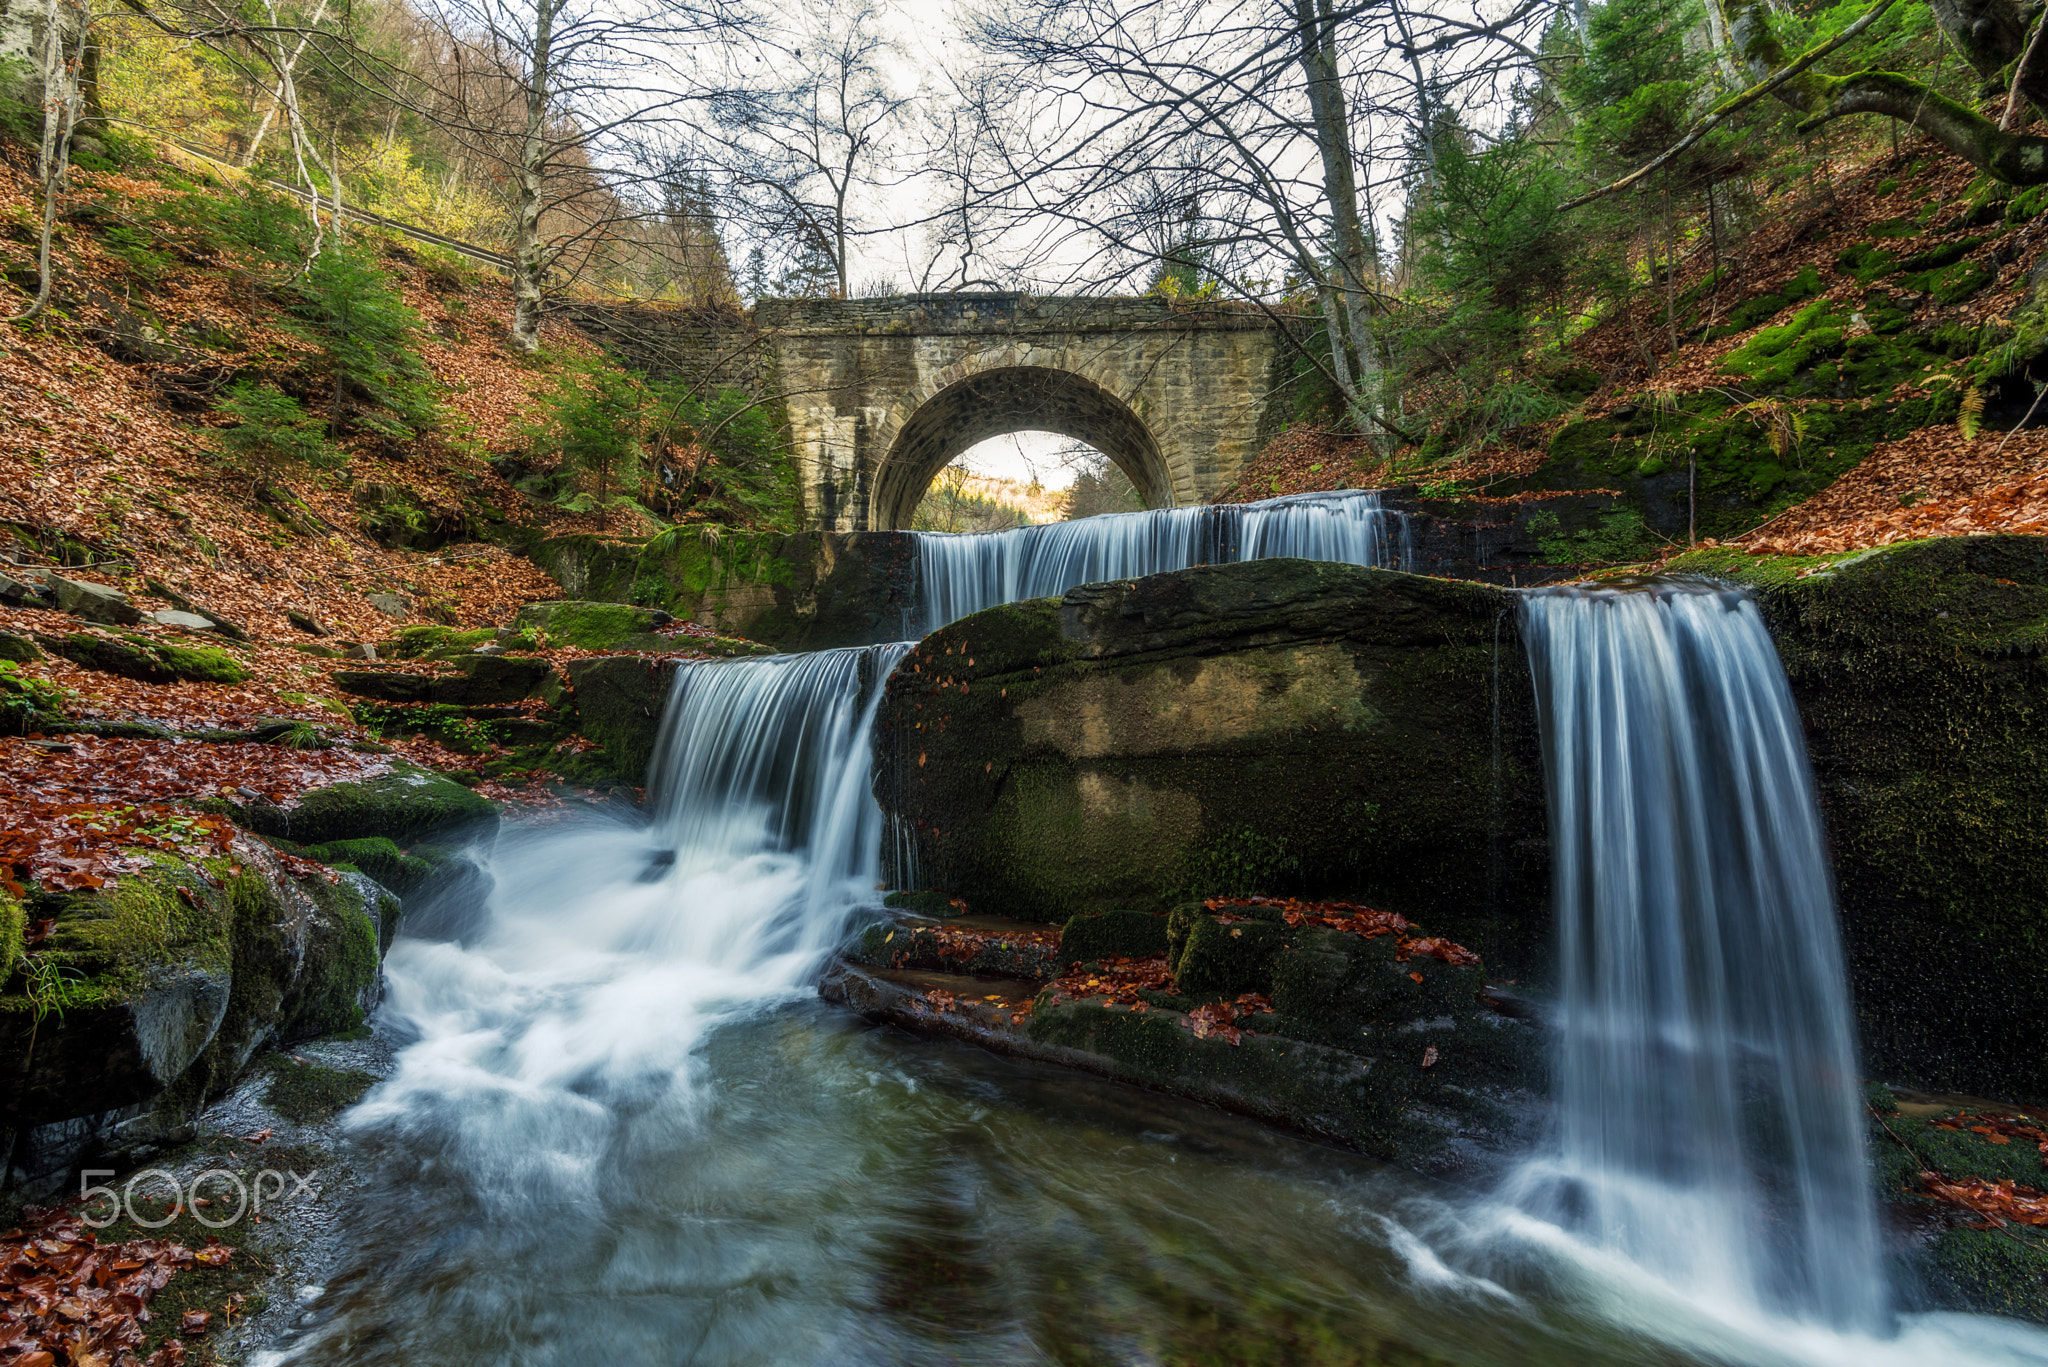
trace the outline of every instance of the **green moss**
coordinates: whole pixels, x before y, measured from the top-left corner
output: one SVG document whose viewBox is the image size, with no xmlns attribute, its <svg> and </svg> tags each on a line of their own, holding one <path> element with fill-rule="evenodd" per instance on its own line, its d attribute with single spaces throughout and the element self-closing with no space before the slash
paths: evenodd
<svg viewBox="0 0 2048 1367">
<path fill-rule="evenodd" d="M 433 865 L 427 861 L 406 855 L 394 841 L 387 837 L 376 836 L 331 841 L 303 849 L 303 856 L 340 868 L 345 865 L 359 870 L 389 889 L 402 895 L 415 890 L 433 873 Z"/>
<path fill-rule="evenodd" d="M 360 885 L 346 880 L 332 885 L 314 879 L 303 886 L 324 912 L 311 926 L 303 959 L 280 1004 L 278 1034 L 284 1040 L 316 1037 L 354 1028 L 363 1022 L 363 1007 L 378 979 L 380 960 L 379 910 Z"/>
<path fill-rule="evenodd" d="M 1939 269 L 1901 276 L 1901 282 L 1932 294 L 1938 303 L 1950 305 L 1958 304 L 1980 292 L 1996 278 L 1996 266 L 1984 261 L 1959 261 Z"/>
<path fill-rule="evenodd" d="M 298 1124 L 316 1124 L 329 1120 L 356 1103 L 379 1080 L 375 1075 L 357 1070 L 346 1070 L 305 1062 L 280 1053 L 265 1061 L 271 1078 L 265 1093 L 265 1104 L 285 1119 Z"/>
<path fill-rule="evenodd" d="M 75 899 L 58 918 L 52 933 L 53 946 L 76 956 L 76 962 L 104 967 L 110 974 L 136 983 L 145 969 L 188 962 L 216 971 L 228 969 L 232 952 L 227 911 L 218 898 L 202 895 L 189 873 L 175 866 L 161 867 L 155 872 L 129 876 L 91 896 Z"/>
<path fill-rule="evenodd" d="M 1941 244 L 1908 258 L 1900 264 L 1901 273 L 1928 272 L 1960 262 L 1969 253 L 1991 239 L 1981 236 Z"/>
<path fill-rule="evenodd" d="M 251 677 L 251 671 L 237 659 L 219 648 L 183 646 L 159 642 L 154 649 L 154 654 L 163 667 L 180 680 L 226 684 L 240 683 Z"/>
<path fill-rule="evenodd" d="M 2005 221 L 2011 225 L 2018 225 L 2032 220 L 2048 209 L 2048 185 L 2027 188 L 2014 196 L 2005 206 Z"/>
<path fill-rule="evenodd" d="M 1240 825 L 1221 829 L 1188 849 L 1183 867 L 1184 891 L 1195 896 L 1239 896 L 1284 894 L 1299 885 L 1301 862 L 1285 835 L 1267 835 L 1249 826 Z"/>
<path fill-rule="evenodd" d="M 43 653 L 28 636 L 0 630 L 0 660 L 20 662 L 33 662 L 43 658 Z"/>
<path fill-rule="evenodd" d="M 1770 319 L 1791 305 L 1820 293 L 1822 286 L 1816 269 L 1810 263 L 1778 290 L 1746 301 L 1732 310 L 1726 322 L 1709 333 L 1714 337 L 1725 336 L 1744 331 Z"/>
<path fill-rule="evenodd" d="M 1748 378 L 1760 390 L 1786 387 L 1798 372 L 1810 368 L 1817 359 L 1840 354 L 1850 319 L 1826 301 L 1820 301 L 1802 310 L 1785 324 L 1759 330 L 1750 340 L 1724 357 L 1721 364 L 1723 371 Z"/>
<path fill-rule="evenodd" d="M 404 842 L 444 833 L 492 830 L 497 824 L 497 808 L 489 800 L 442 775 L 411 765 L 398 765 L 392 773 L 362 781 L 332 785 L 307 792 L 295 808 L 283 811 L 265 806 L 238 810 L 238 822 L 264 836 L 283 836 L 309 845 L 378 836 Z"/>
<path fill-rule="evenodd" d="M 20 899 L 0 887 L 0 984 L 4 984 L 12 975 L 24 952 L 27 923 L 26 911 Z"/>
<path fill-rule="evenodd" d="M 1685 396 L 1675 409 L 1627 423 L 1608 415 L 1565 425 L 1552 438 L 1550 459 L 1529 483 L 1536 489 L 1619 488 L 1650 532 L 1662 537 L 1727 537 L 1743 532 L 1824 488 L 1886 441 L 1953 420 L 1960 409 L 1961 386 L 1943 385 L 1927 398 L 1892 402 L 1888 396 L 1901 381 L 1920 381 L 1948 359 L 1927 335 L 1889 331 L 1900 319 L 1887 301 L 1872 300 L 1861 309 L 1873 332 L 1851 337 L 1842 326 L 1854 320 L 1818 302 L 1781 327 L 1767 329 L 1728 357 L 1730 366 L 1744 373 L 1744 393 L 1810 400 L 1785 409 L 1712 390 Z M 1583 563 L 1590 557 L 1564 545 L 1546 549 L 1567 563 Z M 1636 556 L 1648 549 L 1648 538 L 1637 537 Z"/>
<path fill-rule="evenodd" d="M 424 658 L 441 653 L 458 653 L 495 640 L 496 628 L 484 628 L 464 631 L 441 625 L 422 625 L 403 628 L 397 639 L 381 643 L 380 653 L 398 659 Z"/>
<path fill-rule="evenodd" d="M 534 626 L 544 631 L 550 644 L 597 650 L 614 649 L 621 639 L 650 632 L 655 619 L 648 610 L 622 603 L 568 601 L 554 603 L 530 604 L 521 610 L 516 624 L 520 627 Z"/>
<path fill-rule="evenodd" d="M 1155 913 L 1127 910 L 1114 910 L 1076 916 L 1066 923 L 1060 938 L 1060 956 L 1063 964 L 1117 957 L 1139 958 L 1166 953 L 1168 948 L 1167 917 Z"/>
<path fill-rule="evenodd" d="M 1980 1312 L 2048 1324 L 2048 1241 L 2036 1230 L 1980 1230 L 1953 1227 L 1941 1233 L 1926 1258 L 1930 1288 L 1943 1304 L 1959 1304 Z"/>
<path fill-rule="evenodd" d="M 1246 992 L 1270 992 L 1272 987 L 1272 964 L 1287 935 L 1278 925 L 1251 920 L 1229 925 L 1205 914 L 1194 919 L 1172 965 L 1177 991 L 1188 998 L 1231 997 Z"/>
<path fill-rule="evenodd" d="M 1984 536 L 1905 543 L 1846 556 L 1792 561 L 1689 557 L 1677 564 L 1755 584 L 1806 726 L 1840 887 L 1844 936 L 1871 1066 L 1906 1083 L 1991 1096 L 2048 1094 L 2048 985 L 2032 967 L 2048 946 L 2048 728 L 2048 537 Z"/>
<path fill-rule="evenodd" d="M 922 891 L 898 891 L 889 893 L 884 900 L 884 905 L 890 909 L 907 910 L 918 914 L 935 918 L 945 918 L 960 914 L 960 909 L 954 906 L 952 896 L 943 890 L 926 890 Z"/>
<path fill-rule="evenodd" d="M 1837 269 L 1867 284 L 1890 272 L 1901 260 L 1896 253 L 1867 241 L 1853 244 L 1837 254 L 1835 261 Z"/>
</svg>

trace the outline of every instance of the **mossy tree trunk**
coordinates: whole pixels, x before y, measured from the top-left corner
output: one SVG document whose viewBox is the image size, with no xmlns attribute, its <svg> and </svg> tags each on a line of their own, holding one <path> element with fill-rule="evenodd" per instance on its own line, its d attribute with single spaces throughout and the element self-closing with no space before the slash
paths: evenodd
<svg viewBox="0 0 2048 1367">
<path fill-rule="evenodd" d="M 1843 76 L 1826 75 L 1807 67 L 1786 78 L 1786 69 L 1795 65 L 1769 24 L 1770 0 L 1720 0 L 1732 49 L 1742 68 L 1758 85 L 1729 105 L 1750 102 L 1770 82 L 1773 97 L 1809 116 L 1798 126 L 1804 135 L 1835 119 L 1858 114 L 1880 114 L 1910 125 L 1996 179 L 2018 185 L 2048 184 L 2048 138 L 2011 132 L 1969 107 L 1938 93 L 1923 82 L 1900 73 L 1866 70 Z M 2011 81 L 2042 13 L 2042 5 L 2023 5 L 2017 0 L 1931 0 L 1938 25 L 1979 74 L 1991 81 Z M 2048 61 L 2038 56 L 2020 75 L 2021 92 L 2037 110 L 2048 112 Z"/>
</svg>

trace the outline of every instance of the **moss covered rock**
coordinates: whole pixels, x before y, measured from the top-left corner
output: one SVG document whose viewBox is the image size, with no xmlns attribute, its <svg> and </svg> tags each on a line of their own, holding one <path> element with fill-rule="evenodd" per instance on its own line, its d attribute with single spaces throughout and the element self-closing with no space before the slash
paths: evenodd
<svg viewBox="0 0 2048 1367">
<path fill-rule="evenodd" d="M 1164 953 L 1168 950 L 1167 918 L 1155 913 L 1127 910 L 1112 910 L 1076 916 L 1067 922 L 1061 933 L 1059 945 L 1059 960 L 1067 964 L 1120 957 L 1141 958 Z"/>
<path fill-rule="evenodd" d="M 439 773 L 408 764 L 397 764 L 391 774 L 310 790 L 291 808 L 256 805 L 229 808 L 238 824 L 265 836 L 281 836 L 307 846 L 381 836 L 404 844 L 432 836 L 485 835 L 495 832 L 499 820 L 494 803 Z"/>
<path fill-rule="evenodd" d="M 188 681 L 233 684 L 247 680 L 252 672 L 239 659 L 221 648 L 209 646 L 185 646 L 129 632 L 88 631 L 38 638 L 44 649 L 88 668 L 149 682 Z"/>
<path fill-rule="evenodd" d="M 578 732 L 603 747 L 606 764 L 619 780 L 635 786 L 644 785 L 660 727 L 668 678 L 666 666 L 643 658 L 621 657 L 576 660 L 568 667 L 575 700 Z"/>
<path fill-rule="evenodd" d="M 542 633 L 550 644 L 593 650 L 667 649 L 674 644 L 655 634 L 655 628 L 673 621 L 673 616 L 665 610 L 632 606 L 622 602 L 572 601 L 529 603 L 521 608 L 513 625 L 515 633 Z M 649 640 L 660 643 L 651 647 L 643 644 Z"/>
<path fill-rule="evenodd" d="M 1488 587 L 1301 560 L 1263 560 L 1075 589 L 1063 599 L 995 607 L 931 635 L 894 670 L 877 723 L 875 793 L 904 829 L 916 832 L 921 871 L 981 912 L 1063 922 L 1092 911 L 1161 911 L 1192 893 L 1327 891 L 1383 899 L 1498 959 L 1523 962 L 1541 942 L 1547 868 L 1533 705 L 1509 595 Z"/>
<path fill-rule="evenodd" d="M 378 998 L 380 922 L 396 922 L 397 900 L 362 875 L 296 879 L 266 846 L 243 838 L 229 857 L 197 864 L 158 853 L 146 869 L 92 892 L 48 899 L 36 911 L 55 920 L 51 935 L 26 957 L 17 949 L 0 985 L 0 1055 L 16 1062 L 0 1085 L 0 1132 L 17 1135 L 15 1178 L 47 1178 L 86 1153 L 180 1125 L 231 1086 L 254 1056 L 265 1048 L 358 1025 Z"/>
<path fill-rule="evenodd" d="M 533 555 L 573 595 L 653 606 L 745 641 L 766 642 L 783 650 L 810 650 L 902 639 L 916 632 L 916 538 L 900 532 L 752 533 L 684 527 L 645 541 L 609 541 L 590 536 L 555 537 L 536 546 Z"/>
</svg>

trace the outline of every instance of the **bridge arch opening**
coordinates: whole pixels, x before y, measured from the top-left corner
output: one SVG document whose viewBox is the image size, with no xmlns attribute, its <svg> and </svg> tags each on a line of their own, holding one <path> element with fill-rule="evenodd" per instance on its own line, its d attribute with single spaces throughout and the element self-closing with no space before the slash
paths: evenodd
<svg viewBox="0 0 2048 1367">
<path fill-rule="evenodd" d="M 876 472 L 874 526 L 891 529 L 908 529 L 918 504 L 940 471 L 969 449 L 990 438 L 1028 431 L 1052 432 L 1086 443 L 1107 456 L 1131 481 L 1147 508 L 1172 507 L 1175 501 L 1170 472 L 1158 442 L 1140 416 L 1115 395 L 1079 374 L 1045 367 L 1013 366 L 983 371 L 957 381 L 923 403 L 903 422 Z"/>
</svg>

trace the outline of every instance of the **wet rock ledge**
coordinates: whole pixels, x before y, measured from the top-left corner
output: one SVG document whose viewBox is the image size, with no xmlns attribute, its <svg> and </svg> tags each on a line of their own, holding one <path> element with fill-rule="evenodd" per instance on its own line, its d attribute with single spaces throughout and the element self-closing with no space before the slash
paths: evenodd
<svg viewBox="0 0 2048 1367">
<path fill-rule="evenodd" d="M 863 928 L 828 969 L 820 991 L 872 1018 L 1188 1097 L 1426 1169 L 1450 1173 L 1490 1164 L 1525 1125 L 1542 1067 L 1537 1033 L 1512 997 L 1490 984 L 1476 954 L 1393 915 L 1347 904 L 1227 898 L 1182 904 L 1165 915 L 1133 911 L 1082 914 L 1060 928 L 972 915 L 935 920 L 907 911 Z"/>
</svg>

